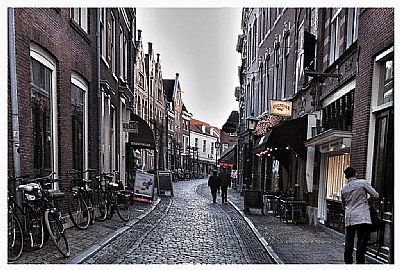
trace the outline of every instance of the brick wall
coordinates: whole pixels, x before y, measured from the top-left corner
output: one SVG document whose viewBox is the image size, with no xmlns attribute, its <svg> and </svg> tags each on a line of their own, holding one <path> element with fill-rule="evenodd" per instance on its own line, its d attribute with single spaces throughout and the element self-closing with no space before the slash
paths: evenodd
<svg viewBox="0 0 400 270">
<path fill-rule="evenodd" d="M 90 16 L 88 35 L 83 34 L 72 27 L 69 16 L 69 9 L 43 8 L 16 8 L 15 13 L 16 53 L 16 62 L 19 106 L 21 167 L 22 173 L 33 173 L 33 155 L 32 130 L 30 74 L 30 46 L 33 42 L 41 47 L 56 60 L 57 78 L 57 121 L 58 125 L 59 155 L 60 176 L 72 168 L 72 151 L 71 142 L 72 138 L 71 117 L 71 71 L 75 71 L 87 80 L 89 87 L 89 99 L 90 121 L 89 132 L 90 136 L 97 132 L 97 121 L 92 119 L 98 114 L 93 112 L 97 110 L 93 96 L 96 96 L 95 71 L 94 66 L 96 47 L 95 37 L 96 31 L 95 15 L 92 8 L 89 12 Z M 8 168 L 13 168 L 11 161 Z M 96 153 L 97 147 L 91 152 Z"/>
<path fill-rule="evenodd" d="M 358 37 L 359 50 L 359 71 L 357 75 L 357 84 L 355 94 L 355 100 L 354 109 L 355 113 L 353 119 L 353 128 L 354 136 L 352 142 L 352 157 L 351 162 L 358 172 L 359 176 L 364 176 L 366 170 L 366 166 L 368 145 L 368 133 L 370 116 L 372 84 L 374 57 L 389 47 L 394 45 L 394 8 L 381 8 L 373 9 L 369 8 L 363 10 L 360 15 L 359 28 L 359 39 Z"/>
</svg>

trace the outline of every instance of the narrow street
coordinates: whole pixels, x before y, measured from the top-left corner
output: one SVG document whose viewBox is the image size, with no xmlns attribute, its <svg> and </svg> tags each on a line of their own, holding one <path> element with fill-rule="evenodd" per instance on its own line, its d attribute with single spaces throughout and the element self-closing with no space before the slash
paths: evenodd
<svg viewBox="0 0 400 270">
<path fill-rule="evenodd" d="M 174 185 L 174 197 L 162 197 L 160 202 L 152 212 L 118 238 L 106 245 L 95 254 L 83 262 L 87 264 L 179 264 L 183 263 L 196 264 L 268 264 L 272 262 L 268 254 L 239 213 L 229 204 L 213 204 L 206 183 L 206 179 L 200 180 L 180 182 Z"/>
</svg>

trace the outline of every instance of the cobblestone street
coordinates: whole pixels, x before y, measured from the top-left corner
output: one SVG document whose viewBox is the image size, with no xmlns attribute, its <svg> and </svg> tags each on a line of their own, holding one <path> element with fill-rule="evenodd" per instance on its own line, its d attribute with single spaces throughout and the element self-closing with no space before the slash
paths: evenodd
<svg viewBox="0 0 400 270">
<path fill-rule="evenodd" d="M 179 264 L 183 263 L 198 264 L 238 264 L 273 263 L 261 244 L 240 215 L 230 204 L 213 204 L 208 195 L 208 189 L 201 180 L 176 183 L 174 191 L 175 197 L 163 197 L 155 210 L 134 226 L 127 230 L 123 236 L 112 242 L 84 263 L 109 264 L 109 263 L 124 264 Z"/>
<path fill-rule="evenodd" d="M 228 204 L 221 204 L 221 196 L 218 194 L 217 203 L 213 205 L 206 179 L 174 182 L 174 197 L 164 196 L 155 196 L 155 200 L 152 204 L 134 203 L 134 212 L 130 222 L 124 223 L 116 216 L 104 222 L 97 222 L 85 230 L 67 229 L 67 234 L 71 248 L 71 256 L 63 259 L 51 242 L 47 242 L 42 249 L 25 251 L 14 264 L 176 264 L 238 264 L 242 265 L 257 264 L 343 264 L 344 236 L 322 228 L 305 224 L 285 224 L 272 214 L 262 215 L 260 209 L 253 209 L 249 212 L 243 212 L 243 196 L 233 189 L 228 189 Z"/>
</svg>

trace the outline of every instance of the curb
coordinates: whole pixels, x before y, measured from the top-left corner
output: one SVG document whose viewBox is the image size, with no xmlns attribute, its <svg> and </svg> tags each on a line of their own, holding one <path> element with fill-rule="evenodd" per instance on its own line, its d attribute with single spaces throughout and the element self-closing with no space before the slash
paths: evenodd
<svg viewBox="0 0 400 270">
<path fill-rule="evenodd" d="M 130 221 L 125 225 L 114 232 L 111 233 L 99 240 L 98 242 L 82 252 L 70 260 L 65 263 L 67 264 L 79 264 L 93 256 L 96 252 L 100 250 L 106 245 L 119 236 L 138 222 L 145 217 L 154 210 L 161 200 L 161 198 L 157 197 L 156 201 L 154 202 L 148 211 Z"/>
<path fill-rule="evenodd" d="M 239 213 L 250 227 L 253 232 L 259 240 L 267 252 L 268 254 L 274 262 L 276 264 L 284 264 L 284 263 L 274 251 L 268 243 L 264 238 L 259 232 L 257 228 L 254 225 L 244 214 L 233 202 L 228 199 L 228 201 Z"/>
</svg>

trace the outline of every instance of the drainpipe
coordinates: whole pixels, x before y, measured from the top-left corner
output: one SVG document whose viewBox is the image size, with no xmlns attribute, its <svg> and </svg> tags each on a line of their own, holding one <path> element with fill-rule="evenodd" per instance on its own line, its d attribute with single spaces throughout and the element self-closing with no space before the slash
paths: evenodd
<svg viewBox="0 0 400 270">
<path fill-rule="evenodd" d="M 97 56 L 96 54 L 97 66 L 97 86 L 96 84 L 97 90 L 97 96 L 98 102 L 97 107 L 98 113 L 97 113 L 98 135 L 99 162 L 98 164 L 100 173 L 103 172 L 102 159 L 102 121 L 102 98 L 100 82 L 101 79 L 100 64 L 101 53 L 100 48 L 100 14 L 101 11 L 100 8 L 97 8 L 96 21 L 96 45 L 97 51 L 96 49 Z"/>
<path fill-rule="evenodd" d="M 10 84 L 11 90 L 10 96 L 11 98 L 11 106 L 12 124 L 13 140 L 12 138 L 13 150 L 13 161 L 14 177 L 19 177 L 21 174 L 20 155 L 19 151 L 20 141 L 19 131 L 18 104 L 18 93 L 17 84 L 16 67 L 15 36 L 14 13 L 14 8 L 8 8 L 8 15 L 9 53 Z"/>
</svg>

